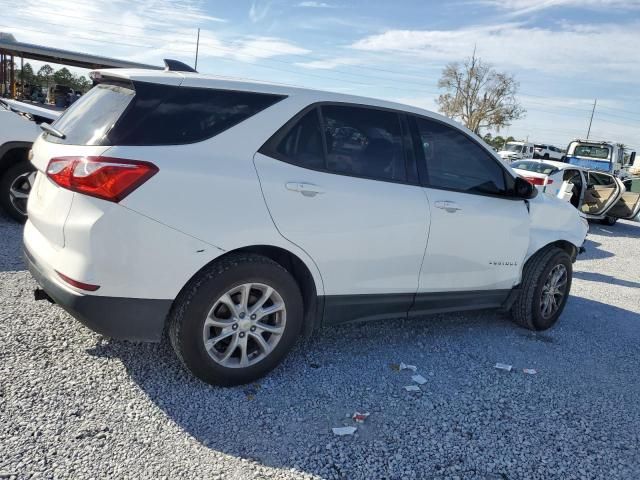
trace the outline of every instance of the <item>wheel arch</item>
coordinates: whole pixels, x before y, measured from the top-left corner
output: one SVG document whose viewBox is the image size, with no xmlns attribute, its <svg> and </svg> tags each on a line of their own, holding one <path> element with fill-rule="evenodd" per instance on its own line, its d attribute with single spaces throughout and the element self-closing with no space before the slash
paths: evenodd
<svg viewBox="0 0 640 480">
<path fill-rule="evenodd" d="M 32 142 L 14 141 L 12 142 L 8 142 L 0 145 L 0 176 L 10 167 L 16 163 L 22 161 L 28 161 L 28 152 L 32 146 Z"/>
<path fill-rule="evenodd" d="M 571 259 L 572 262 L 575 262 L 580 248 L 568 240 L 560 239 L 545 244 L 540 246 L 534 251 L 531 254 L 526 261 L 529 261 L 534 255 L 540 251 L 552 246 L 558 247 L 567 253 Z"/>
<path fill-rule="evenodd" d="M 321 300 L 322 296 L 318 292 L 322 290 L 322 285 L 318 285 L 310 268 L 298 255 L 284 248 L 271 245 L 250 245 L 227 251 L 211 260 L 193 275 L 186 285 L 203 270 L 215 263 L 231 255 L 244 253 L 259 255 L 266 257 L 277 263 L 290 273 L 300 288 L 303 299 L 304 315 L 303 338 L 309 338 L 315 329 L 321 323 L 324 304 Z"/>
</svg>

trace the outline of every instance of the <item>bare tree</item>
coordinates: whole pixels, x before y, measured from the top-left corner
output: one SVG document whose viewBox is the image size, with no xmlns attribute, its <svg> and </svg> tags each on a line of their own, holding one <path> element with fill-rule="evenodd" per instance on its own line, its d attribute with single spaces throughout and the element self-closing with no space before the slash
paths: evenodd
<svg viewBox="0 0 640 480">
<path fill-rule="evenodd" d="M 447 90 L 436 99 L 441 112 L 448 117 L 460 120 L 468 128 L 478 134 L 481 128 L 492 128 L 498 131 L 503 127 L 511 125 L 511 121 L 523 118 L 525 110 L 517 101 L 515 97 L 519 86 L 514 77 L 506 73 L 497 72 L 490 64 L 483 63 L 476 55 L 475 50 L 473 55 L 462 64 L 457 62 L 451 63 L 446 66 L 438 83 L 438 87 Z"/>
</svg>

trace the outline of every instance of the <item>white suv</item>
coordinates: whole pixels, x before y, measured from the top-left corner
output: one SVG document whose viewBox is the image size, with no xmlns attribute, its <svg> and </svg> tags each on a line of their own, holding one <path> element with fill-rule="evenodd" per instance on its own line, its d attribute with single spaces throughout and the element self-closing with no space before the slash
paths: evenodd
<svg viewBox="0 0 640 480">
<path fill-rule="evenodd" d="M 27 199 L 35 176 L 34 167 L 28 162 L 28 154 L 33 142 L 41 132 L 38 125 L 42 123 L 50 123 L 59 116 L 60 112 L 9 99 L 0 99 L 0 207 L 10 216 L 17 221 L 24 222 L 26 218 Z"/>
<path fill-rule="evenodd" d="M 533 159 L 540 159 L 561 161 L 563 156 L 563 152 L 558 148 L 551 145 L 543 144 L 535 144 L 534 147 Z"/>
<path fill-rule="evenodd" d="M 103 69 L 93 76 L 101 82 L 71 107 L 33 146 L 33 163 L 39 171 L 29 204 L 23 243 L 30 270 L 48 296 L 89 327 L 110 337 L 159 342 L 165 329 L 179 358 L 195 375 L 212 384 L 229 385 L 250 382 L 276 367 L 300 335 L 308 335 L 318 326 L 365 319 L 387 319 L 469 309 L 500 308 L 511 311 L 516 323 L 536 331 L 553 326 L 564 307 L 571 287 L 572 265 L 585 240 L 587 225 L 572 205 L 538 192 L 501 162 L 474 134 L 438 114 L 388 102 L 277 85 L 217 79 L 193 73 Z"/>
</svg>

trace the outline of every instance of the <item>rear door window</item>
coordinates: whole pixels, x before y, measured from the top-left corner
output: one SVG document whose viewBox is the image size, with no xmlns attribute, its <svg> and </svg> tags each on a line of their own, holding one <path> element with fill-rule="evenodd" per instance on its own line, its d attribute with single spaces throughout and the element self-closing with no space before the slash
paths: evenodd
<svg viewBox="0 0 640 480">
<path fill-rule="evenodd" d="M 406 181 L 406 168 L 403 147 L 403 138 L 399 115 L 394 112 L 356 106 L 336 105 L 323 105 L 321 109 L 327 152 L 326 161 L 328 170 L 335 173 L 358 176 L 382 180 Z"/>
<path fill-rule="evenodd" d="M 416 140 L 418 144 L 418 151 L 423 158 L 426 165 L 427 179 L 426 184 L 431 187 L 455 190 L 469 193 L 492 194 L 502 194 L 506 192 L 505 172 L 495 159 L 490 156 L 484 149 L 461 132 L 445 124 L 420 117 L 415 117 L 418 136 Z"/>
</svg>

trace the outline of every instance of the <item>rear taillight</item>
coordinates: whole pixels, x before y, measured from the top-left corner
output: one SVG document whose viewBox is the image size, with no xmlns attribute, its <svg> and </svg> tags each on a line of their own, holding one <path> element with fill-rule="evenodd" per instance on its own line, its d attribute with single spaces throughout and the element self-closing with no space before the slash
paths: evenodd
<svg viewBox="0 0 640 480">
<path fill-rule="evenodd" d="M 114 202 L 119 202 L 159 171 L 156 166 L 148 162 L 106 157 L 53 157 L 48 164 L 46 172 L 48 177 L 54 182 L 65 189 L 106 200 Z"/>
<path fill-rule="evenodd" d="M 553 180 L 549 178 L 531 177 L 524 177 L 528 182 L 534 185 L 549 185 L 553 183 Z"/>
</svg>

